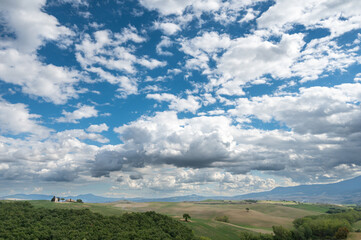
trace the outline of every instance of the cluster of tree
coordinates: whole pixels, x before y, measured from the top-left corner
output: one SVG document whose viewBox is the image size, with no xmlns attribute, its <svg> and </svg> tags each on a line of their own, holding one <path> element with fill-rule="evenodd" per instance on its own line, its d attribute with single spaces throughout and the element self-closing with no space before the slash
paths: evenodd
<svg viewBox="0 0 361 240">
<path fill-rule="evenodd" d="M 325 212 L 329 214 L 333 214 L 345 212 L 347 211 L 344 209 L 332 207 L 330 207 L 328 211 Z"/>
<path fill-rule="evenodd" d="M 247 199 L 245 200 L 244 201 L 244 202 L 249 203 L 257 203 L 258 201 L 259 200 Z"/>
<path fill-rule="evenodd" d="M 228 216 L 224 215 L 226 216 L 218 216 L 214 219 L 217 221 L 225 222 L 229 222 L 229 220 Z"/>
<path fill-rule="evenodd" d="M 354 210 L 349 210 L 344 212 L 314 216 L 309 216 L 297 219 L 293 223 L 295 228 L 291 230 L 281 227 L 283 226 L 274 226 L 273 229 L 274 235 L 266 234 L 260 234 L 242 233 L 241 240 L 300 240 L 321 239 L 319 240 L 328 239 L 346 239 L 353 223 L 361 220 L 361 212 Z"/>
<path fill-rule="evenodd" d="M 100 214 L 94 213 L 87 209 L 83 210 L 55 209 L 35 208 L 28 202 L 0 202 L 0 239 L 100 239 L 140 239 L 162 239 L 195 240 L 199 238 L 196 238 L 191 230 L 181 223 L 175 220 L 170 217 L 153 212 L 137 213 L 125 213 L 120 216 L 104 216 Z"/>
</svg>

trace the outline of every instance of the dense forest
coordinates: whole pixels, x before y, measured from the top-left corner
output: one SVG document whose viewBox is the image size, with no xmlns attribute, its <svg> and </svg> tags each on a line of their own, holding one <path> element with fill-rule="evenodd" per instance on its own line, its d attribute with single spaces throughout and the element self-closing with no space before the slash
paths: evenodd
<svg viewBox="0 0 361 240">
<path fill-rule="evenodd" d="M 295 229 L 289 230 L 281 226 L 274 226 L 273 229 L 274 235 L 266 234 L 260 234 L 242 233 L 241 240 L 313 240 L 313 239 L 317 240 L 346 239 L 348 235 L 352 228 L 352 224 L 360 220 L 361 220 L 361 211 L 359 208 L 355 209 L 346 211 L 338 211 L 336 210 L 330 211 L 334 214 L 326 214 L 314 216 L 308 216 L 294 220 L 293 224 Z"/>
<path fill-rule="evenodd" d="M 181 240 L 190 240 L 197 239 L 189 228 L 170 217 L 153 212 L 139 213 L 126 213 L 119 216 L 105 216 L 86 210 L 76 210 L 54 209 L 35 208 L 28 202 L 0 202 L 0 239 L 93 239 L 122 239 L 126 240 L 130 239 L 145 240 L 157 239 L 168 240 L 172 239 Z"/>
</svg>

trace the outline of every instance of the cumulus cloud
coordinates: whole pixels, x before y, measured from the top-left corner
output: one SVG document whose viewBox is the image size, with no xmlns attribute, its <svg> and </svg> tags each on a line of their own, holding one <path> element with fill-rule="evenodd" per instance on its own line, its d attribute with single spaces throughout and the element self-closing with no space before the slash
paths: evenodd
<svg viewBox="0 0 361 240">
<path fill-rule="evenodd" d="M 237 99 L 237 107 L 229 112 L 234 115 L 244 119 L 245 116 L 252 116 L 269 123 L 272 119 L 278 121 L 290 128 L 295 132 L 302 134 L 310 133 L 313 134 L 326 134 L 329 136 L 335 136 L 344 138 L 350 134 L 358 132 L 360 125 L 358 119 L 361 115 L 361 111 L 359 107 L 361 100 L 361 84 L 358 83 L 354 84 L 344 84 L 331 87 L 321 87 L 301 88 L 299 93 L 292 93 L 281 96 L 270 96 L 266 95 L 261 97 L 254 97 L 250 99 L 244 98 Z"/>
<path fill-rule="evenodd" d="M 354 79 L 355 82 L 361 82 L 361 73 L 360 73 L 356 74 L 356 75 Z"/>
<path fill-rule="evenodd" d="M 239 38 L 232 41 L 232 44 L 217 62 L 217 73 L 222 76 L 219 81 L 224 81 L 225 83 L 230 80 L 235 82 L 239 85 L 244 85 L 247 83 L 260 78 L 265 74 L 269 74 L 276 78 L 286 78 L 291 76 L 291 72 L 290 67 L 300 54 L 300 50 L 304 43 L 302 34 L 296 34 L 290 35 L 284 34 L 278 44 L 270 41 L 264 41 L 260 36 L 254 35 L 250 35 L 244 38 Z"/>
<path fill-rule="evenodd" d="M 88 132 L 95 132 L 100 133 L 98 132 L 108 131 L 109 127 L 104 123 L 97 125 L 90 125 L 87 129 Z"/>
<path fill-rule="evenodd" d="M 78 178 L 78 171 L 77 173 L 76 169 L 69 169 L 69 166 L 65 166 L 65 168 L 61 169 L 56 169 L 53 171 L 43 171 L 41 174 L 41 179 L 45 180 L 45 181 L 64 182 L 71 182 Z"/>
<path fill-rule="evenodd" d="M 34 139 L 18 139 L 0 136 L 0 163 L 6 171 L 0 174 L 1 181 L 15 179 L 18 181 L 28 180 L 35 181 L 72 181 L 78 178 L 82 174 L 87 173 L 87 161 L 93 159 L 99 147 L 83 143 L 80 139 L 84 139 L 86 134 L 81 132 L 84 130 L 67 130 L 69 131 L 55 133 L 42 141 Z M 90 139 L 92 134 L 88 134 Z"/>
<path fill-rule="evenodd" d="M 165 164 L 174 165 L 178 167 L 188 167 L 197 168 L 230 166 L 234 165 L 239 167 L 238 172 L 245 173 L 252 169 L 272 170 L 277 169 L 284 168 L 280 160 L 275 164 L 277 149 L 266 150 L 259 146 L 251 144 L 252 139 L 261 138 L 262 131 L 246 131 L 232 125 L 232 120 L 224 116 L 204 117 L 197 117 L 189 119 L 178 119 L 176 112 L 162 112 L 153 117 L 143 118 L 129 124 L 115 129 L 115 132 L 119 133 L 124 144 L 121 151 L 111 152 L 106 151 L 97 155 L 93 168 L 93 173 L 98 176 L 107 175 L 112 171 L 117 171 L 131 167 L 143 167 L 148 164 Z M 268 153 L 272 159 L 264 158 Z M 257 137 L 252 135 L 257 133 Z M 254 154 L 253 158 L 248 158 Z"/>
<path fill-rule="evenodd" d="M 206 32 L 192 39 L 184 39 L 180 42 L 182 46 L 181 50 L 192 57 L 186 61 L 186 68 L 199 70 L 209 78 L 209 82 L 206 88 L 208 92 L 215 87 L 218 94 L 229 95 L 244 95 L 243 86 L 247 85 L 267 83 L 269 77 L 276 79 L 287 79 L 293 77 L 300 78 L 301 82 L 318 79 L 338 70 L 344 71 L 353 64 L 361 62 L 358 54 L 359 48 L 356 40 L 353 44 L 341 45 L 335 38 L 349 31 L 361 28 L 359 24 L 361 16 L 357 10 L 360 6 L 359 2 L 353 1 L 347 3 L 337 0 L 331 2 L 321 1 L 301 2 L 280 0 L 275 3 L 257 19 L 258 29 L 247 35 L 232 39 L 227 35 L 214 32 Z M 296 24 L 303 25 L 310 30 L 321 29 L 330 31 L 330 35 L 312 40 L 306 44 L 304 40 L 308 33 L 291 34 L 287 31 L 292 29 Z M 247 13 L 239 22 L 255 19 L 258 13 L 251 8 L 247 8 Z M 236 9 L 233 2 L 227 7 Z M 220 12 L 226 7 L 222 3 Z M 237 7 L 247 6 L 246 2 Z M 288 9 L 287 15 L 283 9 Z M 215 61 L 215 66 L 210 60 Z"/>
<path fill-rule="evenodd" d="M 265 75 L 270 75 L 274 78 L 283 79 L 298 75 L 306 79 L 308 75 L 317 76 L 326 70 L 333 71 L 337 69 L 343 68 L 355 62 L 356 59 L 351 60 L 348 54 L 341 54 L 346 51 L 337 50 L 336 47 L 326 47 L 321 50 L 318 46 L 309 47 L 308 50 L 301 53 L 301 49 L 305 44 L 302 34 L 283 34 L 279 42 L 275 42 L 270 40 L 265 40 L 262 32 L 234 39 L 230 39 L 228 35 L 215 32 L 207 32 L 192 39 L 183 39 L 181 50 L 193 57 L 186 61 L 186 67 L 192 69 L 199 69 L 204 74 L 208 75 L 209 79 L 208 88 L 212 89 L 218 87 L 217 93 L 227 95 L 245 95 L 242 87 L 248 84 L 262 84 L 267 82 Z M 327 63 L 332 62 L 332 58 L 323 53 L 327 50 L 334 53 L 339 52 L 338 58 L 335 54 L 330 55 L 340 60 L 341 56 L 345 60 L 345 64 L 338 60 L 333 66 L 333 70 Z M 307 68 L 302 64 L 306 64 L 314 58 L 315 60 L 318 53 L 321 65 L 319 68 Z M 216 67 L 211 67 L 210 60 L 215 61 Z"/>
<path fill-rule="evenodd" d="M 176 96 L 172 94 L 164 93 L 160 94 L 156 93 L 158 94 L 147 94 L 146 98 L 156 100 L 160 102 L 164 101 L 169 102 L 170 102 L 169 107 L 169 109 L 176 110 L 180 112 L 190 112 L 194 113 L 202 106 L 199 102 L 199 98 L 194 96 L 190 95 L 185 99 L 186 98 L 179 98 Z"/>
<path fill-rule="evenodd" d="M 8 83 L 19 85 L 24 93 L 37 97 L 40 97 L 47 101 L 57 104 L 64 104 L 68 99 L 77 97 L 80 90 L 76 90 L 75 85 L 83 78 L 80 73 L 72 69 L 42 63 L 38 58 L 36 51 L 48 41 L 58 41 L 60 45 L 61 39 L 65 42 L 70 39 L 66 37 L 73 34 L 71 30 L 66 27 L 60 25 L 56 18 L 42 11 L 46 1 L 38 0 L 30 2 L 22 0 L 6 1 L 1 2 L 0 11 L 2 21 L 2 25 L 5 35 L 0 41 L 0 79 Z"/>
<path fill-rule="evenodd" d="M 80 44 L 76 44 L 76 59 L 81 65 L 83 69 L 89 72 L 96 73 L 100 79 L 119 86 L 119 91 L 123 93 L 124 96 L 137 93 L 137 83 L 135 79 L 126 75 L 134 75 L 138 72 L 135 65 L 143 66 L 149 69 L 165 66 L 166 63 L 146 56 L 141 57 L 134 55 L 134 48 L 126 46 L 128 42 L 139 43 L 144 42 L 145 38 L 139 35 L 137 31 L 134 27 L 125 28 L 119 33 L 114 33 L 109 30 L 103 30 L 94 32 L 92 37 L 86 33 L 83 40 Z"/>
<path fill-rule="evenodd" d="M 140 0 L 140 3 L 145 7 L 150 10 L 156 10 L 163 16 L 175 15 L 178 16 L 191 12 L 193 14 L 198 17 L 203 13 L 212 13 L 214 16 L 214 20 L 219 21 L 225 23 L 235 20 L 239 15 L 241 10 L 247 6 L 261 2 L 265 0 L 251 0 L 239 1 L 233 0 L 229 1 L 213 0 L 173 0 L 169 1 L 157 0 Z"/>
<path fill-rule="evenodd" d="M 77 110 L 75 110 L 72 112 L 68 112 L 64 110 L 63 109 L 62 115 L 63 113 L 64 117 L 61 117 L 56 120 L 58 122 L 62 122 L 79 123 L 78 119 L 79 120 L 85 118 L 97 117 L 98 116 L 98 112 L 95 108 L 94 106 L 83 105 L 79 105 Z"/>
<path fill-rule="evenodd" d="M 337 44 L 336 41 L 331 41 L 328 37 L 323 39 L 317 39 L 313 40 L 307 44 L 306 48 L 300 54 L 300 56 L 291 67 L 292 75 L 300 77 L 302 82 L 313 80 L 317 80 L 318 78 L 333 72 L 337 70 L 345 72 L 347 68 L 353 64 L 361 62 L 361 57 L 357 54 L 358 48 L 350 47 L 342 47 Z"/>
<path fill-rule="evenodd" d="M 39 137 L 44 138 L 48 137 L 52 130 L 41 125 L 39 120 L 41 116 L 37 114 L 33 114 L 29 113 L 28 106 L 22 103 L 12 104 L 1 99 L 0 100 L 0 131 L 3 133 L 18 134 L 25 133 L 29 133 L 35 135 Z"/>
<path fill-rule="evenodd" d="M 206 91 L 216 90 L 217 94 L 230 95 L 244 95 L 243 86 L 267 83 L 270 77 L 274 79 L 287 79 L 293 77 L 298 77 L 303 82 L 314 80 L 327 75 L 338 70 L 344 71 L 353 64 L 361 62 L 358 52 L 359 48 L 352 44 L 347 47 L 340 47 L 337 42 L 333 41 L 329 38 L 314 39 L 305 45 L 303 34 L 282 34 L 279 41 L 267 40 L 264 32 L 260 31 L 254 34 L 239 38 L 231 39 L 227 35 L 214 32 L 205 33 L 201 36 L 196 37 L 192 39 L 183 39 L 181 43 L 182 47 L 181 50 L 192 57 L 186 61 L 186 67 L 190 69 L 197 69 L 202 71 L 202 73 L 208 76 L 209 81 L 206 87 Z M 211 67 L 215 65 L 209 62 L 213 59 L 217 66 Z"/>
<path fill-rule="evenodd" d="M 69 98 L 76 98 L 81 91 L 76 89 L 77 84 L 83 77 L 77 71 L 63 67 L 59 67 L 51 64 L 47 65 L 40 62 L 34 54 L 24 54 L 14 49 L 5 49 L 0 51 L 0 79 L 8 83 L 9 83 L 21 86 L 23 92 L 32 96 L 39 97 L 49 102 L 52 102 L 56 104 L 65 104 Z"/>
<path fill-rule="evenodd" d="M 87 0 L 59 0 L 55 2 L 57 3 L 68 4 L 66 3 L 70 4 L 75 7 L 86 6 L 88 6 L 89 5 Z"/>
<path fill-rule="evenodd" d="M 361 27 L 360 23 L 361 15 L 361 3 L 357 0 L 346 1 L 338 0 L 324 0 L 320 1 L 316 0 L 309 1 L 285 0 L 279 0 L 257 20 L 258 26 L 261 28 L 267 28 L 277 32 L 289 29 L 295 24 L 300 24 L 310 29 L 319 28 L 326 28 L 330 30 L 332 38 L 338 36 L 344 33 Z"/>
<path fill-rule="evenodd" d="M 208 64 L 208 61 L 213 58 L 217 57 L 217 54 L 223 50 L 229 48 L 231 41 L 227 34 L 219 34 L 216 32 L 206 32 L 202 35 L 196 37 L 192 39 L 183 39 L 181 43 L 181 50 L 187 54 L 192 56 L 193 58 L 189 59 L 186 63 L 186 67 L 193 69 L 200 69 L 206 72 L 210 72 Z"/>
<path fill-rule="evenodd" d="M 181 28 L 177 24 L 170 22 L 155 22 L 155 27 L 156 29 L 160 29 L 164 34 L 169 35 L 173 35 L 177 33 L 177 32 L 181 30 Z"/>
<path fill-rule="evenodd" d="M 166 112 L 158 113 L 153 117 L 144 117 L 115 129 L 124 143 L 119 150 L 111 152 L 107 151 L 99 153 L 93 165 L 92 172 L 99 176 L 109 175 L 113 171 L 126 171 L 130 169 L 165 164 L 175 166 L 179 168 L 188 167 L 195 169 L 210 168 L 219 168 L 233 174 L 244 174 L 252 170 L 264 171 L 290 178 L 297 182 L 309 182 L 337 179 L 343 174 L 337 168 L 348 169 L 355 174 L 359 171 L 360 165 L 358 158 L 360 151 L 359 141 L 361 136 L 359 120 L 361 116 L 359 105 L 361 98 L 361 88 L 359 84 L 344 84 L 333 87 L 320 87 L 302 88 L 298 94 L 294 93 L 272 96 L 254 97 L 250 99 L 244 98 L 237 99 L 237 107 L 228 111 L 234 118 L 223 116 L 207 116 L 179 119 L 175 112 Z M 264 122 L 276 121 L 290 130 L 263 130 L 243 126 L 254 117 Z M 233 125 L 233 119 L 240 121 L 240 125 Z"/>
<path fill-rule="evenodd" d="M 80 129 L 74 129 L 70 130 L 67 130 L 57 133 L 57 137 L 60 138 L 70 138 L 68 137 L 76 138 L 81 140 L 85 140 L 86 139 L 95 141 L 101 143 L 105 143 L 109 142 L 109 139 L 106 138 L 99 134 L 93 133 L 86 133 L 84 130 Z"/>
<path fill-rule="evenodd" d="M 5 163 L 1 163 L 0 166 L 0 171 L 3 170 L 5 170 L 9 169 L 9 165 Z"/>
<path fill-rule="evenodd" d="M 158 0 L 140 0 L 140 3 L 147 8 L 153 10 L 157 10 L 162 14 L 166 15 L 173 14 L 182 14 L 184 10 L 187 6 L 191 4 L 190 0 L 185 1 L 179 0 L 166 1 Z"/>
<path fill-rule="evenodd" d="M 169 37 L 162 36 L 162 40 L 157 44 L 156 49 L 156 50 L 159 55 L 172 56 L 173 54 L 171 52 L 163 50 L 163 48 L 168 48 L 172 46 L 173 44 L 173 43 L 169 38 Z"/>
<path fill-rule="evenodd" d="M 0 7 L 0 12 L 6 23 L 6 28 L 10 33 L 14 32 L 16 37 L 13 39 L 4 39 L 0 41 L 0 45 L 17 49 L 25 53 L 31 53 L 37 50 L 40 46 L 44 44 L 44 40 L 56 40 L 60 37 L 72 34 L 71 30 L 59 24 L 58 20 L 53 16 L 49 15 L 42 11 L 42 9 L 47 1 L 43 0 L 36 0 L 31 2 L 24 0 L 4 0 Z"/>
</svg>

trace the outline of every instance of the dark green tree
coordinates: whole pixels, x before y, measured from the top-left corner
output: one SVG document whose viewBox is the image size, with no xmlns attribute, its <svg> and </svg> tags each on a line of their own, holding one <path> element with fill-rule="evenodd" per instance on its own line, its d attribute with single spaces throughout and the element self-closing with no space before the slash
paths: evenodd
<svg viewBox="0 0 361 240">
<path fill-rule="evenodd" d="M 274 236 L 274 240 L 290 240 L 292 239 L 292 235 L 291 231 L 281 226 L 273 226 L 272 229 L 273 227 Z"/>
<path fill-rule="evenodd" d="M 348 235 L 349 231 L 346 227 L 340 227 L 335 234 L 335 238 L 338 239 L 346 239 Z"/>
<path fill-rule="evenodd" d="M 183 219 L 184 218 L 186 222 L 188 222 L 188 218 L 192 218 L 191 217 L 188 213 L 184 213 L 183 215 Z"/>
</svg>

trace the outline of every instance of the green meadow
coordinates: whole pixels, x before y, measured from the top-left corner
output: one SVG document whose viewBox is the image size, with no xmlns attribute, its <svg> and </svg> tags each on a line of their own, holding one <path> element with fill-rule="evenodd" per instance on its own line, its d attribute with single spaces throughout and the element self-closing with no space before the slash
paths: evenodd
<svg viewBox="0 0 361 240">
<path fill-rule="evenodd" d="M 140 212 L 153 211 L 170 216 L 175 219 L 181 221 L 188 227 L 192 229 L 196 235 L 207 237 L 213 240 L 239 240 L 240 232 L 272 233 L 272 226 L 282 226 L 290 229 L 293 227 L 292 222 L 297 218 L 308 216 L 324 214 L 330 207 L 334 207 L 348 209 L 344 207 L 322 204 L 308 204 L 292 202 L 272 201 L 260 201 L 256 203 L 251 203 L 244 201 L 214 201 L 208 200 L 201 202 L 161 202 L 139 203 L 123 201 L 110 203 L 53 203 L 49 201 L 30 201 L 33 206 L 54 209 L 82 209 L 87 208 L 94 212 L 109 216 L 114 215 L 120 215 L 126 212 Z M 188 213 L 191 217 L 190 222 L 184 222 L 182 218 L 184 213 Z M 227 216 L 227 222 L 217 221 L 215 218 Z M 357 239 L 359 233 L 351 233 L 349 239 Z M 357 222 L 353 229 L 361 228 L 361 222 Z"/>
</svg>

